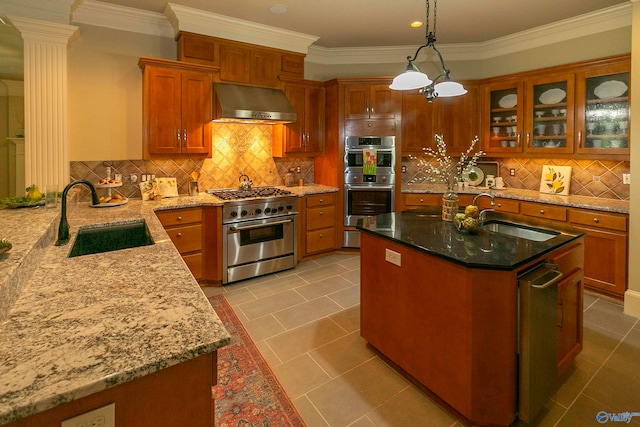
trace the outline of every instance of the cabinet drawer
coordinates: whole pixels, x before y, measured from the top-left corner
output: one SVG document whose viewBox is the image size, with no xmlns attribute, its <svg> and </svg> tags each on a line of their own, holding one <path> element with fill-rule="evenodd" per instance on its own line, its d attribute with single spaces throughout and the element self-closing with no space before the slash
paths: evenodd
<svg viewBox="0 0 640 427">
<path fill-rule="evenodd" d="M 322 193 L 324 194 L 309 195 L 306 199 L 306 205 L 308 208 L 320 206 L 331 205 L 335 204 L 335 193 Z"/>
<path fill-rule="evenodd" d="M 334 226 L 335 218 L 335 207 L 331 205 L 332 206 L 327 206 L 308 209 L 306 219 L 306 230 L 312 230 Z"/>
<path fill-rule="evenodd" d="M 619 215 L 611 213 L 604 213 L 596 211 L 578 210 L 569 210 L 569 221 L 572 223 L 594 227 L 603 228 L 620 231 L 627 231 L 627 216 L 621 214 Z"/>
<path fill-rule="evenodd" d="M 335 227 L 330 227 L 332 228 L 327 228 L 316 231 L 311 231 L 306 233 L 306 253 L 310 253 L 333 250 L 335 247 L 336 242 L 335 235 Z"/>
<path fill-rule="evenodd" d="M 194 209 L 168 210 L 164 211 L 160 211 L 156 212 L 156 214 L 163 226 L 166 227 L 185 224 L 202 222 L 202 208 L 196 208 Z"/>
<path fill-rule="evenodd" d="M 345 135 L 353 135 L 366 136 L 373 135 L 377 136 L 396 135 L 396 121 L 393 119 L 347 119 L 345 122 Z"/>
<path fill-rule="evenodd" d="M 550 262 L 557 265 L 560 272 L 567 276 L 572 272 L 581 268 L 584 262 L 584 246 L 580 242 L 565 249 L 552 253 L 549 259 Z"/>
<path fill-rule="evenodd" d="M 440 194 L 405 194 L 405 205 L 410 206 L 418 206 L 437 205 L 441 205 L 442 195 Z"/>
<path fill-rule="evenodd" d="M 560 221 L 567 221 L 567 213 L 566 208 L 550 205 L 533 203 L 525 202 L 520 202 L 520 213 L 525 215 L 534 216 L 532 217 L 542 218 Z"/>
<path fill-rule="evenodd" d="M 184 253 L 202 250 L 202 226 L 198 224 L 199 225 L 191 225 L 173 228 L 166 230 L 169 236 L 179 252 Z"/>
<path fill-rule="evenodd" d="M 197 279 L 201 279 L 203 276 L 203 253 L 195 253 L 193 254 L 184 255 L 183 259 L 185 263 L 193 275 Z"/>
<path fill-rule="evenodd" d="M 483 197 L 478 199 L 477 203 L 480 208 L 483 209 L 491 208 L 498 212 L 519 213 L 520 211 L 520 202 L 516 200 L 506 199 L 500 199 L 496 198 L 494 206 L 491 206 L 491 202 L 487 197 Z"/>
</svg>

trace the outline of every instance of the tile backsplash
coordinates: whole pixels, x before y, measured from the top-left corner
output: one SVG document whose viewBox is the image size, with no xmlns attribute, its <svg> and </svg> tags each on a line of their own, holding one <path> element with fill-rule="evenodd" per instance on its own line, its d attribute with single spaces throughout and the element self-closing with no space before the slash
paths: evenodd
<svg viewBox="0 0 640 427">
<path fill-rule="evenodd" d="M 630 194 L 630 185 L 622 183 L 622 173 L 630 173 L 630 162 L 620 161 L 525 158 L 509 158 L 491 159 L 482 157 L 482 161 L 497 161 L 499 165 L 498 175 L 502 177 L 506 187 L 539 191 L 543 165 L 572 166 L 572 173 L 570 191 L 570 195 L 577 195 L 624 200 L 629 200 Z M 413 183 L 427 183 L 429 178 L 428 174 L 418 166 L 418 158 L 407 158 L 402 158 L 402 165 L 406 167 L 406 172 L 402 174 L 402 183 L 406 185 Z M 515 172 L 515 176 L 509 176 L 512 168 Z M 428 160 L 428 156 L 423 159 Z"/>
<path fill-rule="evenodd" d="M 213 188 L 236 188 L 239 184 L 239 175 L 244 172 L 251 178 L 255 186 L 276 185 L 284 185 L 283 177 L 291 168 L 300 167 L 301 173 L 296 176 L 295 183 L 301 177 L 306 184 L 314 183 L 314 164 L 312 158 L 272 158 L 272 126 L 266 125 L 213 124 L 213 150 L 211 159 L 186 159 L 176 158 L 161 160 L 113 160 L 78 162 L 70 162 L 71 180 L 84 179 L 95 182 L 106 176 L 106 167 L 112 167 L 112 174 L 119 173 L 123 175 L 124 185 L 117 190 L 127 198 L 141 198 L 138 185 L 127 182 L 127 178 L 133 174 L 137 176 L 139 182 L 142 174 L 152 174 L 158 177 L 171 176 L 177 179 L 179 193 L 188 194 L 189 175 L 194 171 L 199 173 L 198 183 L 201 191 Z"/>
<path fill-rule="evenodd" d="M 247 174 L 257 186 L 284 184 L 283 177 L 292 168 L 300 166 L 302 172 L 295 178 L 302 178 L 306 184 L 314 183 L 314 167 L 313 158 L 272 158 L 272 126 L 265 125 L 213 124 L 213 152 L 211 158 L 201 159 L 131 160 L 71 162 L 71 179 L 86 179 L 93 183 L 106 176 L 106 166 L 112 167 L 114 173 L 120 173 L 126 178 L 134 174 L 140 179 L 141 174 L 153 174 L 159 177 L 170 176 L 177 178 L 179 193 L 188 194 L 189 175 L 194 171 L 199 173 L 199 186 L 201 191 L 213 188 L 233 188 L 239 185 L 238 178 L 241 173 Z M 499 162 L 499 176 L 503 176 L 506 187 L 534 190 L 539 189 L 543 164 L 572 167 L 570 194 L 615 199 L 630 200 L 630 185 L 622 184 L 622 173 L 630 173 L 630 163 L 622 161 L 520 158 L 489 159 L 483 157 L 482 161 L 493 160 Z M 402 184 L 428 182 L 428 175 L 418 167 L 418 158 L 402 158 L 402 165 L 406 167 L 406 172 L 402 174 Z M 127 183 L 125 178 L 125 185 L 117 190 L 127 198 L 141 198 L 138 185 Z M 515 170 L 515 176 L 510 176 L 510 169 Z"/>
</svg>

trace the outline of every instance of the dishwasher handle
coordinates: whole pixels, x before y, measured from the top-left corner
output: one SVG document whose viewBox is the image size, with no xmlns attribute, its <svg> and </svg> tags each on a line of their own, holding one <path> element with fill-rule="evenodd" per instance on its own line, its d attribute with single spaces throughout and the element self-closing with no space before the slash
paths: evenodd
<svg viewBox="0 0 640 427">
<path fill-rule="evenodd" d="M 547 288 L 551 286 L 559 280 L 563 275 L 563 273 L 557 270 L 550 270 L 543 275 L 538 278 L 530 283 L 530 287 L 537 289 L 543 289 Z"/>
</svg>

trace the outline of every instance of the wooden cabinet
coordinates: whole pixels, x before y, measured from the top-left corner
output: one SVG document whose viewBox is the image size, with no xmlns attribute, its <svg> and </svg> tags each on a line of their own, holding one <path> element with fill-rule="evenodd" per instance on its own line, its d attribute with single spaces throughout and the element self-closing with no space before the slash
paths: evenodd
<svg viewBox="0 0 640 427">
<path fill-rule="evenodd" d="M 483 148 L 489 155 L 506 156 L 521 153 L 534 157 L 555 156 L 561 158 L 628 159 L 630 151 L 629 118 L 630 80 L 630 55 L 612 57 L 527 72 L 489 80 L 484 83 L 484 106 L 481 115 L 483 134 Z"/>
<path fill-rule="evenodd" d="M 220 69 L 219 77 L 221 81 L 228 82 L 242 83 L 268 87 L 279 87 L 279 76 L 303 78 L 304 74 L 304 55 L 292 52 L 207 36 L 184 32 L 180 32 L 178 36 L 178 60 L 188 62 L 209 65 Z"/>
<path fill-rule="evenodd" d="M 569 211 L 569 221 L 572 226 L 586 233 L 584 255 L 585 259 L 584 280 L 585 286 L 618 298 L 622 298 L 627 287 L 628 272 L 627 263 L 628 239 L 628 216 L 623 214 L 607 213 L 577 209 Z"/>
<path fill-rule="evenodd" d="M 194 67 L 174 61 L 158 60 L 141 57 L 139 64 L 143 69 L 143 101 L 144 155 L 145 159 L 161 156 L 187 155 L 201 157 L 210 157 L 212 148 L 211 128 L 212 110 L 212 70 Z"/>
<path fill-rule="evenodd" d="M 576 125 L 577 139 L 576 152 L 587 154 L 620 154 L 628 156 L 630 152 L 629 145 L 629 136 L 630 62 L 624 58 L 614 61 L 606 61 L 600 65 L 595 65 L 579 71 L 576 77 Z"/>
<path fill-rule="evenodd" d="M 520 202 L 520 212 L 521 214 L 543 219 L 567 222 L 567 208 L 560 206 L 531 202 Z"/>
<path fill-rule="evenodd" d="M 562 374 L 572 363 L 575 358 L 581 351 L 583 347 L 583 280 L 584 272 L 582 268 L 584 261 L 584 246 L 582 242 L 573 244 L 552 253 L 548 260 L 552 263 L 558 265 L 558 269 L 563 275 L 558 285 L 558 320 L 557 351 L 558 375 Z"/>
<path fill-rule="evenodd" d="M 336 193 L 324 193 L 306 196 L 304 197 L 304 211 L 302 217 L 302 229 L 300 242 L 301 246 L 299 251 L 301 258 L 335 250 L 337 241 L 336 214 Z"/>
<path fill-rule="evenodd" d="M 404 194 L 403 201 L 403 205 L 402 209 L 413 209 L 424 206 L 429 206 L 442 205 L 442 193 L 432 193 L 428 194 L 424 193 L 410 193 Z M 473 202 L 474 194 L 458 194 L 458 200 L 459 208 L 463 208 Z"/>
<path fill-rule="evenodd" d="M 435 147 L 434 135 L 439 134 L 443 136 L 449 151 L 456 152 L 461 152 L 466 150 L 473 139 L 478 134 L 477 105 L 477 91 L 475 85 L 464 83 L 468 91 L 465 95 L 455 97 L 435 98 L 432 102 L 428 102 L 423 95 L 416 91 L 402 91 L 402 155 L 412 153 L 423 153 L 423 147 Z"/>
<path fill-rule="evenodd" d="M 484 87 L 484 106 L 481 120 L 482 126 L 483 150 L 488 153 L 520 153 L 524 150 L 522 144 L 524 109 L 524 88 L 522 80 L 513 78 L 508 80 L 489 84 Z"/>
<path fill-rule="evenodd" d="M 300 81 L 296 82 L 286 81 L 284 89 L 285 95 L 298 115 L 295 123 L 274 126 L 272 154 L 275 158 L 293 154 L 322 155 L 324 151 L 325 135 L 325 111 L 324 88 L 322 83 L 309 81 Z"/>
<path fill-rule="evenodd" d="M 203 247 L 203 237 L 204 233 L 202 208 L 187 208 L 185 209 L 166 210 L 156 212 L 157 217 L 165 228 L 167 233 L 179 252 L 192 273 L 196 280 L 200 280 L 204 278 L 203 269 L 204 262 Z"/>
<path fill-rule="evenodd" d="M 524 117 L 525 151 L 533 153 L 544 153 L 550 155 L 561 153 L 574 153 L 574 137 L 575 73 L 555 73 L 541 77 L 526 79 L 525 84 L 525 106 Z"/>
<path fill-rule="evenodd" d="M 399 92 L 390 89 L 388 84 L 347 84 L 344 88 L 344 119 L 394 119 L 398 116 L 399 96 Z"/>
</svg>

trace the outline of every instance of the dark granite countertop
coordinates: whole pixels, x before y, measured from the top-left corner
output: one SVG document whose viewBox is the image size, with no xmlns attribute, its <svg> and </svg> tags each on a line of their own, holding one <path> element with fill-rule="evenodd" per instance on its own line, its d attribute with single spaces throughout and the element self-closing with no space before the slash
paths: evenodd
<svg viewBox="0 0 640 427">
<path fill-rule="evenodd" d="M 487 212 L 485 223 L 493 221 L 506 221 L 558 232 L 558 235 L 546 241 L 535 241 L 480 229 L 477 234 L 458 231 L 452 222 L 446 222 L 441 220 L 441 208 L 437 206 L 379 215 L 370 219 L 360 220 L 357 227 L 361 231 L 390 240 L 470 268 L 502 270 L 513 270 L 584 235 L 585 234 L 570 227 L 555 225 L 551 228 L 546 224 L 536 220 L 527 220 L 507 214 L 495 212 Z"/>
</svg>

